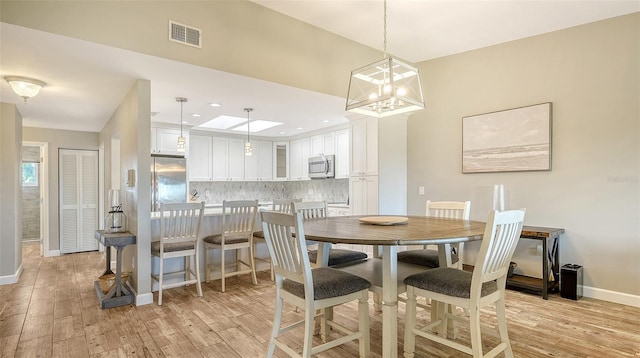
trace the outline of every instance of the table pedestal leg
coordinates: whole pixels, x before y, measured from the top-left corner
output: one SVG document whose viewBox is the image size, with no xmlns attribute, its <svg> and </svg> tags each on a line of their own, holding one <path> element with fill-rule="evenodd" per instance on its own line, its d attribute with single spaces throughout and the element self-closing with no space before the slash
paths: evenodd
<svg viewBox="0 0 640 358">
<path fill-rule="evenodd" d="M 383 246 L 383 279 L 382 310 L 382 357 L 397 358 L 397 329 L 398 303 L 397 280 L 397 246 Z"/>
</svg>

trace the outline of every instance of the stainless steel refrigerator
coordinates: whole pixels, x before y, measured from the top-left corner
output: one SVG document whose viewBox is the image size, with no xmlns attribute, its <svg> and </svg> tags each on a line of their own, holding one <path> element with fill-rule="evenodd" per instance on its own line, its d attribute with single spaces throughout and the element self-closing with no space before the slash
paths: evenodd
<svg viewBox="0 0 640 358">
<path fill-rule="evenodd" d="M 187 187 L 186 164 L 186 159 L 180 157 L 158 156 L 152 156 L 151 169 L 151 212 L 159 211 L 160 203 L 183 202 L 187 202 Z"/>
</svg>

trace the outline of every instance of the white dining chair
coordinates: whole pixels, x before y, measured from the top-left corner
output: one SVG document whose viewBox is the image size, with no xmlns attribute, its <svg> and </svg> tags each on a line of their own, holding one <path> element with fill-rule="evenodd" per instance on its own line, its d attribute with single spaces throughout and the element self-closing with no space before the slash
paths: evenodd
<svg viewBox="0 0 640 358">
<path fill-rule="evenodd" d="M 267 357 L 272 357 L 277 346 L 291 357 L 309 357 L 353 340 L 359 340 L 359 355 L 366 358 L 370 352 L 368 297 L 369 281 L 357 276 L 328 267 L 312 268 L 308 256 L 301 213 L 288 214 L 267 211 L 261 213 L 263 230 L 276 275 L 276 299 L 275 316 L 267 353 Z M 358 331 L 353 331 L 326 316 L 327 308 L 350 302 L 358 300 Z M 304 310 L 304 319 L 281 328 L 285 301 Z M 302 354 L 285 343 L 292 338 L 279 339 L 282 333 L 304 325 L 304 339 L 295 346 L 302 345 Z M 323 343 L 314 347 L 312 341 L 314 330 L 314 320 L 316 311 L 320 312 Z M 327 330 L 328 325 L 335 332 L 342 332 L 341 337 L 328 341 Z"/>
<path fill-rule="evenodd" d="M 413 358 L 417 335 L 448 346 L 476 357 L 493 357 L 504 350 L 505 357 L 513 357 L 508 335 L 505 311 L 505 289 L 509 264 L 521 234 L 525 213 L 525 209 L 490 213 L 485 229 L 479 253 L 472 273 L 449 267 L 439 267 L 407 277 L 404 281 L 407 286 L 405 325 L 404 358 Z M 488 353 L 484 354 L 481 340 L 480 309 L 489 305 L 495 305 L 499 335 L 501 342 Z M 470 346 L 433 333 L 432 329 L 438 326 L 445 332 L 448 318 L 467 321 L 470 326 Z M 422 296 L 438 302 L 436 320 L 422 327 L 417 327 L 416 318 L 417 313 L 416 296 Z M 444 303 L 466 308 L 471 316 L 465 317 L 445 312 Z"/>
<path fill-rule="evenodd" d="M 199 203 L 164 203 L 160 205 L 160 240 L 151 243 L 151 255 L 159 258 L 159 274 L 151 274 L 152 280 L 158 281 L 158 305 L 162 305 L 163 290 L 196 283 L 198 297 L 202 295 L 199 265 L 199 238 L 204 208 L 204 202 Z M 184 257 L 184 270 L 164 273 L 164 260 L 178 257 Z M 184 276 L 184 281 L 165 283 L 165 277 Z M 192 257 L 194 261 L 194 266 L 190 266 Z"/>
<path fill-rule="evenodd" d="M 304 221 L 328 217 L 328 209 L 326 201 L 304 201 L 302 202 L 293 202 L 293 208 L 294 212 L 301 213 Z M 364 252 L 344 249 L 338 249 L 331 247 L 330 250 L 328 260 L 328 266 L 333 266 L 360 261 L 367 259 L 368 255 Z M 318 249 L 314 248 L 309 250 L 308 254 L 313 266 L 317 267 L 321 264 L 317 261 L 318 253 Z M 316 242 L 311 241 L 306 244 L 310 245 L 317 246 Z"/>
<path fill-rule="evenodd" d="M 208 236 L 203 239 L 205 250 L 205 278 L 208 283 L 211 279 L 211 271 L 216 268 L 208 263 L 208 250 L 211 249 L 220 251 L 221 292 L 225 292 L 225 278 L 247 274 L 251 274 L 253 285 L 257 284 L 255 265 L 253 239 L 253 233 L 258 207 L 258 200 L 247 200 L 227 201 L 223 201 L 222 226 L 222 232 L 219 234 Z M 235 267 L 234 271 L 227 271 L 226 266 L 225 255 L 227 251 L 234 251 L 236 260 L 235 263 L 228 265 Z M 248 262 L 242 259 L 242 249 L 248 250 Z"/>
<path fill-rule="evenodd" d="M 270 266 L 270 271 L 271 281 L 275 281 L 275 276 L 272 262 L 270 257 L 263 257 L 258 255 L 257 245 L 262 242 L 264 242 L 264 234 L 262 230 L 253 232 L 254 244 L 254 251 L 255 257 L 253 258 L 257 261 L 268 262 Z M 293 212 L 293 202 L 299 202 L 303 199 L 291 199 L 285 198 L 283 199 L 274 199 L 272 202 L 271 211 L 273 211 L 290 214 Z"/>
<path fill-rule="evenodd" d="M 459 202 L 453 201 L 441 201 L 433 202 L 428 200 L 426 203 L 426 216 L 437 217 L 452 219 L 458 219 L 469 220 L 470 210 L 470 201 Z M 411 249 L 404 251 L 398 252 L 398 261 L 433 268 L 440 267 L 438 249 L 429 249 L 425 246 L 420 249 Z M 456 244 L 449 244 L 445 245 L 447 264 L 450 268 L 452 266 L 463 269 L 462 258 L 463 242 Z"/>
</svg>

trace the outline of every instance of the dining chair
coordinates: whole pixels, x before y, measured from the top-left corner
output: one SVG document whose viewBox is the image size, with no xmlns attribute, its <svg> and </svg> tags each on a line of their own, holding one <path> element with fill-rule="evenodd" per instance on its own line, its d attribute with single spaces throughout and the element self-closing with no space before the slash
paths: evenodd
<svg viewBox="0 0 640 358">
<path fill-rule="evenodd" d="M 306 201 L 301 202 L 293 202 L 293 211 L 301 213 L 304 221 L 327 217 L 328 210 L 326 201 Z M 368 258 L 367 254 L 363 252 L 343 249 L 336 249 L 331 246 L 328 261 L 328 266 L 333 266 L 364 260 Z M 321 264 L 317 262 L 318 253 L 318 249 L 311 249 L 308 253 L 310 259 L 314 267 L 317 267 Z M 317 242 L 309 241 L 307 245 L 317 245 Z"/>
<path fill-rule="evenodd" d="M 488 356 L 493 357 L 504 350 L 505 357 L 513 357 L 508 335 L 505 312 L 505 288 L 509 265 L 521 233 L 525 214 L 525 209 L 506 211 L 492 211 L 489 215 L 478 256 L 472 273 L 449 267 L 436 268 L 407 277 L 404 281 L 407 286 L 404 351 L 404 358 L 412 358 L 414 354 L 416 335 L 435 341 L 476 357 Z M 501 342 L 484 355 L 481 340 L 480 308 L 495 304 L 499 335 Z M 433 333 L 431 329 L 439 325 L 445 333 L 448 318 L 467 321 L 470 326 L 470 346 Z M 422 296 L 438 302 L 436 319 L 423 327 L 416 327 L 416 296 Z M 471 313 L 469 318 L 444 312 L 444 303 L 466 308 Z"/>
<path fill-rule="evenodd" d="M 258 200 L 247 200 L 227 201 L 223 201 L 222 224 L 222 232 L 219 234 L 208 236 L 203 239 L 205 250 L 205 279 L 208 283 L 211 278 L 211 270 L 216 268 L 208 263 L 208 249 L 220 250 L 221 292 L 225 292 L 225 278 L 246 274 L 251 274 L 253 285 L 257 284 L 255 265 L 253 239 L 253 233 L 258 207 Z M 235 271 L 227 272 L 226 267 L 225 255 L 227 251 L 234 251 L 236 260 L 231 266 L 235 266 Z M 242 259 L 242 249 L 246 249 L 249 251 L 248 262 Z"/>
<path fill-rule="evenodd" d="M 370 344 L 368 302 L 369 281 L 357 276 L 328 267 L 312 268 L 308 255 L 301 213 L 287 214 L 270 211 L 261 212 L 263 230 L 276 275 L 276 297 L 275 316 L 268 348 L 267 357 L 273 357 L 276 346 L 292 357 L 308 357 L 353 340 L 359 340 L 359 353 L 362 358 L 370 354 Z M 326 316 L 327 308 L 350 302 L 358 300 L 358 331 L 353 331 Z M 304 309 L 304 319 L 281 328 L 284 302 L 286 302 Z M 304 325 L 304 335 L 301 354 L 285 343 L 290 337 L 280 340 L 281 334 Z M 320 311 L 323 343 L 314 347 L 312 341 L 316 311 Z M 332 327 L 333 331 L 344 333 L 341 337 L 328 341 L 327 327 Z"/>
<path fill-rule="evenodd" d="M 293 202 L 299 202 L 303 199 L 293 199 L 283 198 L 281 199 L 274 199 L 271 207 L 271 211 L 275 211 L 283 213 L 291 214 L 293 211 Z M 253 233 L 254 243 L 254 251 L 255 257 L 253 258 L 257 261 L 269 262 L 270 268 L 271 281 L 275 281 L 275 276 L 272 262 L 270 257 L 262 257 L 258 255 L 256 247 L 260 242 L 264 242 L 264 234 L 262 230 Z"/>
<path fill-rule="evenodd" d="M 459 202 L 451 201 L 443 201 L 433 202 L 428 200 L 426 203 L 426 216 L 447 218 L 450 219 L 458 219 L 469 220 L 470 210 L 470 201 Z M 404 251 L 398 252 L 397 257 L 398 261 L 413 264 L 434 268 L 439 267 L 439 257 L 437 249 L 429 249 L 425 246 L 419 250 L 411 249 Z M 447 266 L 453 266 L 462 269 L 462 258 L 463 242 L 456 244 L 449 244 L 445 245 Z"/>
<path fill-rule="evenodd" d="M 205 203 L 161 203 L 160 208 L 160 240 L 151 242 L 151 255 L 159 258 L 159 275 L 151 275 L 152 279 L 158 282 L 158 305 L 162 305 L 163 290 L 196 283 L 198 297 L 202 295 L 199 262 L 199 238 Z M 164 273 L 164 259 L 184 257 L 184 270 Z M 183 276 L 184 280 L 177 282 L 165 283 L 165 276 Z M 194 266 L 190 266 L 192 257 L 194 261 Z"/>
</svg>

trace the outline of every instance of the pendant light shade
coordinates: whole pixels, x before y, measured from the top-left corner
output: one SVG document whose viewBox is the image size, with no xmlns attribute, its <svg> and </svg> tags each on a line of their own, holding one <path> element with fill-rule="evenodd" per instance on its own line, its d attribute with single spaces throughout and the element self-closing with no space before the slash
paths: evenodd
<svg viewBox="0 0 640 358">
<path fill-rule="evenodd" d="M 349 84 L 346 105 L 346 110 L 352 112 L 380 118 L 425 108 L 418 69 L 414 66 L 387 55 L 386 51 L 387 4 L 384 0 L 384 54 L 383 59 L 352 71 Z"/>
<path fill-rule="evenodd" d="M 6 76 L 5 79 L 9 84 L 14 92 L 19 96 L 23 98 L 25 105 L 27 100 L 35 96 L 39 93 L 40 89 L 45 86 L 45 83 L 39 80 L 24 77 L 14 76 Z"/>
<path fill-rule="evenodd" d="M 186 140 L 186 139 L 183 135 L 183 103 L 187 102 L 188 100 L 187 98 L 181 97 L 176 97 L 176 101 L 180 103 L 180 136 L 178 137 L 177 146 L 177 151 L 180 152 L 185 152 Z"/>
<path fill-rule="evenodd" d="M 249 113 L 254 110 L 251 108 L 243 108 L 245 109 L 243 110 L 247 112 L 247 141 L 245 144 L 245 156 L 251 156 L 252 154 L 252 145 L 250 141 L 250 132 L 249 128 L 250 122 Z"/>
</svg>

